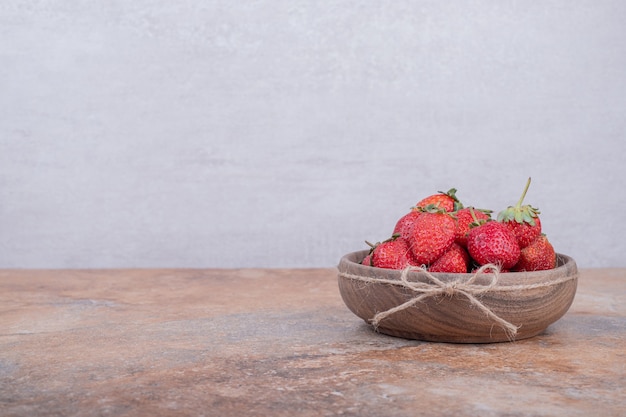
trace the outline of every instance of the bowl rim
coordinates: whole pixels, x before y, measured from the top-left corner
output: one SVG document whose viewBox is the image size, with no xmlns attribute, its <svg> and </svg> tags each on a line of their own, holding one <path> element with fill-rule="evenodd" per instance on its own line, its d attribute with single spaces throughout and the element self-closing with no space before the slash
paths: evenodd
<svg viewBox="0 0 626 417">
<path fill-rule="evenodd" d="M 528 283 L 529 281 L 540 282 L 553 280 L 555 277 L 577 275 L 578 271 L 575 260 L 570 256 L 560 253 L 556 253 L 557 259 L 557 266 L 551 269 L 538 271 L 529 271 L 507 272 L 500 273 L 498 279 L 498 285 L 501 286 L 517 285 L 523 282 Z M 386 279 L 400 281 L 404 271 L 402 270 L 380 268 L 361 264 L 360 261 L 369 253 L 369 249 L 365 249 L 348 253 L 342 256 L 337 267 L 339 271 L 340 276 L 347 271 L 361 275 L 374 278 L 382 276 Z M 409 271 L 406 277 L 408 281 L 412 281 L 416 282 L 428 280 L 428 276 L 431 275 L 443 281 L 461 281 L 468 280 L 475 276 L 476 272 L 460 273 L 446 273 L 415 270 L 416 271 Z M 486 282 L 493 279 L 495 274 L 491 272 L 484 272 L 475 278 L 477 283 Z"/>
</svg>

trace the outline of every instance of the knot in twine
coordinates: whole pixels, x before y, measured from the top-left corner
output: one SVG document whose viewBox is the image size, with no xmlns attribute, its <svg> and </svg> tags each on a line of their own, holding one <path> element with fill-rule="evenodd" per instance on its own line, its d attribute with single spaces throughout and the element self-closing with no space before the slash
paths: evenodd
<svg viewBox="0 0 626 417">
<path fill-rule="evenodd" d="M 468 299 L 470 303 L 484 313 L 504 330 L 509 338 L 513 340 L 518 331 L 519 327 L 505 320 L 497 315 L 476 297 L 493 290 L 497 285 L 500 275 L 499 266 L 492 264 L 487 264 L 482 266 L 470 277 L 466 281 L 461 278 L 447 282 L 441 280 L 429 272 L 423 267 L 408 266 L 403 270 L 399 280 L 373 278 L 344 273 L 340 274 L 345 277 L 371 283 L 383 283 L 402 286 L 409 289 L 418 295 L 402 304 L 376 314 L 369 320 L 376 330 L 381 321 L 391 315 L 404 310 L 429 297 L 462 295 Z M 476 278 L 486 270 L 494 270 L 490 282 L 486 285 L 475 284 Z M 408 281 L 409 272 L 423 272 L 431 283 Z"/>
</svg>

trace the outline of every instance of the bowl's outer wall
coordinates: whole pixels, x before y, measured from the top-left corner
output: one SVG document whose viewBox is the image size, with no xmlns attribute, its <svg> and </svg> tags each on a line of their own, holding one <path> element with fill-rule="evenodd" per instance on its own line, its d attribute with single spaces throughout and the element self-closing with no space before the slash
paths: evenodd
<svg viewBox="0 0 626 417">
<path fill-rule="evenodd" d="M 558 267 L 552 270 L 532 272 L 522 272 L 501 274 L 497 291 L 485 293 L 478 300 L 499 317 L 519 327 L 515 339 L 521 339 L 537 335 L 564 315 L 570 307 L 575 297 L 578 271 L 575 261 L 569 256 L 558 254 Z M 479 343 L 511 340 L 508 334 L 492 319 L 473 305 L 465 295 L 458 293 L 452 296 L 441 295 L 429 297 L 406 309 L 392 314 L 379 323 L 378 331 L 396 336 L 422 340 Z M 345 304 L 354 314 L 369 323 L 375 314 L 397 306 L 419 295 L 402 286 L 377 283 L 368 283 L 342 276 L 343 273 L 372 278 L 399 279 L 402 271 L 374 268 L 358 264 L 368 252 L 360 251 L 348 254 L 341 259 L 338 268 L 340 273 L 338 281 L 340 293 Z M 445 281 L 469 278 L 472 274 L 434 274 L 438 278 Z M 431 282 L 425 273 L 412 272 L 409 276 L 412 281 Z M 486 283 L 492 276 L 485 273 L 477 283 Z M 551 283 L 566 277 L 572 278 L 563 282 Z"/>
</svg>

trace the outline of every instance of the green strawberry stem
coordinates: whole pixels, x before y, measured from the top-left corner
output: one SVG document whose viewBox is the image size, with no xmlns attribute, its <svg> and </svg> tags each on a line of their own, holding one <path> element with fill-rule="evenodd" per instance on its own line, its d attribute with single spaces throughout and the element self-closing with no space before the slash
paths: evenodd
<svg viewBox="0 0 626 417">
<path fill-rule="evenodd" d="M 365 242 L 370 248 L 370 254 L 379 244 L 389 242 L 395 240 L 401 236 L 401 234 L 397 233 L 395 233 L 389 238 L 381 242 L 378 242 L 374 244 L 370 242 L 367 240 L 365 240 Z"/>
<path fill-rule="evenodd" d="M 521 208 L 522 204 L 530 185 L 531 181 L 531 177 L 529 177 L 527 181 L 526 185 L 522 194 L 520 198 L 515 207 L 520 208 Z"/>
<path fill-rule="evenodd" d="M 533 207 L 530 205 L 521 206 L 531 183 L 531 178 L 529 177 L 523 192 L 519 200 L 515 206 L 510 206 L 499 213 L 497 217 L 497 221 L 504 222 L 515 221 L 518 223 L 527 223 L 533 226 L 535 225 L 535 218 L 537 218 L 540 213 L 538 209 Z"/>
<path fill-rule="evenodd" d="M 479 222 L 475 214 L 474 208 L 472 207 L 470 207 L 469 210 L 472 217 L 474 221 L 474 223 L 478 223 Z"/>
<path fill-rule="evenodd" d="M 464 208 L 464 206 L 461 201 L 460 201 L 456 195 L 457 190 L 456 188 L 452 188 L 447 191 L 448 192 L 438 191 L 441 194 L 446 195 L 452 198 L 454 203 L 453 202 L 453 207 L 454 207 L 453 211 L 457 211 L 463 208 Z"/>
<path fill-rule="evenodd" d="M 470 229 L 476 227 L 477 227 L 489 221 L 490 220 L 479 220 L 476 215 L 474 207 L 469 207 L 469 210 L 473 220 L 473 222 L 469 224 Z M 487 210 L 487 211 L 479 209 L 479 211 L 492 213 L 491 212 L 491 210 Z"/>
<path fill-rule="evenodd" d="M 440 208 L 438 205 L 434 204 L 429 204 L 423 207 L 417 207 L 416 209 L 424 213 L 440 214 L 444 214 L 449 216 L 453 218 L 456 218 L 455 212 L 448 212 L 444 209 Z"/>
</svg>

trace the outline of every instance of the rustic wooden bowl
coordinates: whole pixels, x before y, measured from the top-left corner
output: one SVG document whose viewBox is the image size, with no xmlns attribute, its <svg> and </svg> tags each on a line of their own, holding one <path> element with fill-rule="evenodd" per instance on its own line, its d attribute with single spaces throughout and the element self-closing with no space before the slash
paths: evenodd
<svg viewBox="0 0 626 417">
<path fill-rule="evenodd" d="M 578 273 L 574 258 L 557 253 L 557 268 L 547 271 L 503 273 L 496 276 L 490 273 L 473 274 L 431 273 L 420 271 L 399 271 L 366 266 L 359 264 L 369 251 L 365 250 L 348 254 L 340 259 L 338 281 L 340 293 L 347 307 L 356 315 L 375 327 L 378 332 L 393 336 L 427 341 L 465 343 L 484 343 L 510 341 L 528 338 L 539 334 L 565 314 L 571 305 L 576 293 Z M 377 322 L 375 318 L 377 314 L 403 305 L 407 306 L 388 315 Z M 470 287 L 462 285 L 472 279 Z M 417 291 L 407 285 L 418 286 Z M 416 297 L 420 297 L 419 301 L 411 303 Z M 453 289 L 454 283 L 462 283 Z M 407 283 L 402 282 L 403 273 Z M 432 277 L 440 281 L 435 283 Z"/>
</svg>

